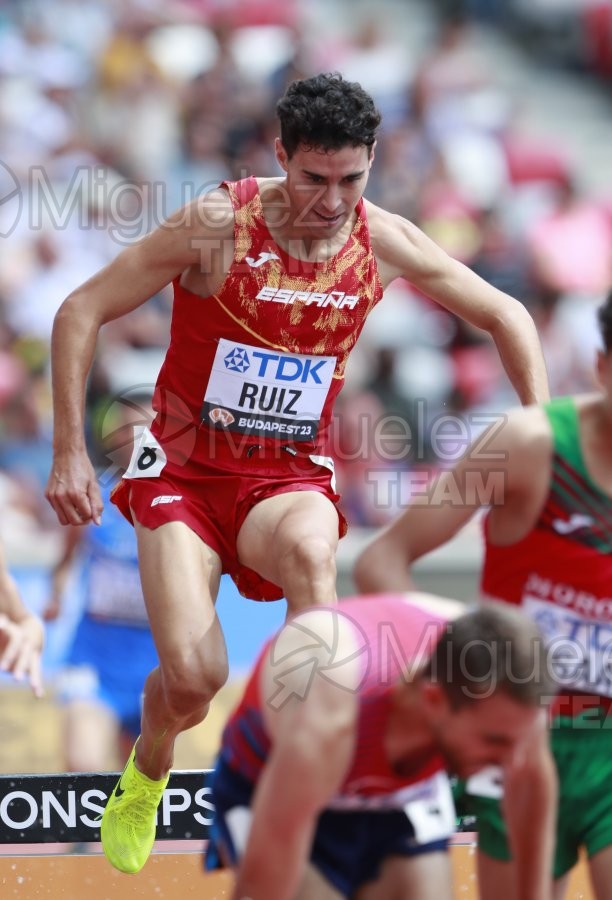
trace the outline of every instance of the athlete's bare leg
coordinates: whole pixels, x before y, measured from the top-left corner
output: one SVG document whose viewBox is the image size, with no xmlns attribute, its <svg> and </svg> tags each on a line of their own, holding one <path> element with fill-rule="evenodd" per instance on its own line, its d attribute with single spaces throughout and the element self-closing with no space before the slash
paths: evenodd
<svg viewBox="0 0 612 900">
<path fill-rule="evenodd" d="M 94 700 L 74 700 L 67 704 L 64 715 L 65 764 L 68 772 L 112 771 L 125 762 L 120 759 L 118 754 L 119 732 L 119 723 L 113 711 L 105 705 Z"/>
<path fill-rule="evenodd" d="M 384 862 L 379 879 L 375 882 L 365 885 L 354 894 L 355 900 L 440 900 L 453 897 L 452 869 L 449 852 L 438 851 L 409 857 L 391 856 Z"/>
<path fill-rule="evenodd" d="M 477 862 L 479 893 L 481 900 L 518 900 L 515 888 L 515 880 L 513 862 L 496 860 L 480 851 L 477 855 Z M 564 900 L 569 880 L 569 874 L 556 879 L 553 886 L 553 900 Z"/>
<path fill-rule="evenodd" d="M 589 860 L 589 867 L 591 882 L 596 900 L 612 900 L 612 846 L 608 846 L 592 856 Z"/>
<path fill-rule="evenodd" d="M 338 543 L 338 514 L 334 505 L 327 497 L 315 491 L 299 491 L 280 494 L 261 501 L 249 512 L 238 535 L 237 548 L 240 561 L 283 589 L 291 614 L 309 605 L 334 603 L 336 599 L 336 568 L 335 555 Z"/>
<path fill-rule="evenodd" d="M 565 900 L 570 878 L 570 873 L 568 873 L 555 880 L 553 886 L 553 900 Z"/>
<path fill-rule="evenodd" d="M 133 747 L 136 736 L 130 732 L 120 728 L 117 742 L 119 761 L 118 769 L 122 769 L 129 758 Z"/>
<path fill-rule="evenodd" d="M 514 872 L 513 862 L 497 860 L 478 850 L 477 857 L 477 866 L 479 893 L 481 900 L 516 900 Z"/>
<path fill-rule="evenodd" d="M 136 763 L 138 769 L 152 779 L 160 780 L 172 766 L 175 737 L 181 732 L 198 724 L 207 714 L 210 701 L 227 679 L 228 667 L 226 647 L 214 606 L 221 574 L 221 563 L 217 554 L 182 522 L 171 522 L 151 531 L 136 523 L 141 579 L 150 624 L 159 657 L 159 665 L 146 679 L 144 694 L 141 733 L 137 746 Z"/>
<path fill-rule="evenodd" d="M 314 866 L 308 865 L 299 889 L 292 900 L 343 900 L 344 896 L 332 886 Z"/>
</svg>

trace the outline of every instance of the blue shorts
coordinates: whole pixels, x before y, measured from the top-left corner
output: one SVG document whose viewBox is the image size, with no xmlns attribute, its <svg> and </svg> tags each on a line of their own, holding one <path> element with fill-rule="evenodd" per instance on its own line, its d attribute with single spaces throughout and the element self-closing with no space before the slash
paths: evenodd
<svg viewBox="0 0 612 900">
<path fill-rule="evenodd" d="M 346 811 L 326 810 L 319 816 L 309 861 L 337 891 L 348 898 L 361 886 L 379 877 L 382 865 L 386 858 L 393 856 L 412 857 L 423 853 L 448 850 L 448 838 L 424 844 L 417 843 L 413 826 L 405 813 L 400 809 L 375 811 Z M 204 865 L 208 871 L 237 864 L 240 853 L 236 846 L 235 832 L 228 822 L 237 810 L 249 809 L 254 788 L 252 784 L 220 761 L 216 766 L 211 783 L 215 814 L 210 830 Z"/>
<path fill-rule="evenodd" d="M 119 721 L 122 730 L 135 737 L 140 733 L 141 701 L 145 680 L 150 671 L 158 665 L 157 655 L 150 629 L 145 626 L 102 621 L 85 614 L 79 623 L 66 662 L 68 668 L 59 678 L 59 699 L 65 703 L 76 699 L 102 703 L 113 711 Z"/>
</svg>

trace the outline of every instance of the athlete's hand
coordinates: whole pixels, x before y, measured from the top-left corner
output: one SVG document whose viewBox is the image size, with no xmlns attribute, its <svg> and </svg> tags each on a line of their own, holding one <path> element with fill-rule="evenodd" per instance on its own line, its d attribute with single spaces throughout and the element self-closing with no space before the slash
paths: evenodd
<svg viewBox="0 0 612 900">
<path fill-rule="evenodd" d="M 61 525 L 82 525 L 90 523 L 100 524 L 103 505 L 97 479 L 92 465 L 86 453 L 71 453 L 55 455 L 45 494 L 47 499 L 55 511 Z"/>
<path fill-rule="evenodd" d="M 8 618 L 4 613 L 0 613 L 0 670 L 11 673 L 18 682 L 27 679 L 35 696 L 39 697 L 43 695 L 41 668 L 41 658 L 44 642 L 44 627 L 42 621 L 33 614 L 28 614 L 21 622 L 17 623 Z"/>
</svg>

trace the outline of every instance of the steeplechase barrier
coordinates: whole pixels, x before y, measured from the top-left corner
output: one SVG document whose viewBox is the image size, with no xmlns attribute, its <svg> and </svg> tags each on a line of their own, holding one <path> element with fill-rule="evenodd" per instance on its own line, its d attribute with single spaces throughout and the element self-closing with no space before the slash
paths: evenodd
<svg viewBox="0 0 612 900">
<path fill-rule="evenodd" d="M 177 770 L 172 773 L 158 810 L 156 840 L 153 855 L 138 875 L 126 875 L 115 871 L 101 854 L 99 844 L 99 820 L 107 800 L 119 777 L 119 773 L 75 773 L 0 775 L 0 895 L 3 900 L 129 900 L 136 898 L 173 900 L 196 897 L 200 900 L 230 900 L 233 878 L 228 872 L 204 873 L 202 855 L 214 811 L 211 795 L 210 772 L 205 770 Z M 465 900 L 477 900 L 474 835 L 458 834 L 451 850 L 456 895 Z M 585 867 L 583 862 L 572 874 L 565 900 L 592 900 Z M 78 851 L 86 846 L 87 853 Z"/>
<path fill-rule="evenodd" d="M 119 773 L 69 773 L 51 774 L 0 775 L 0 844 L 86 843 L 99 841 L 99 817 L 119 777 Z M 206 840 L 213 811 L 208 771 L 185 770 L 172 773 L 158 810 L 156 840 Z"/>
</svg>

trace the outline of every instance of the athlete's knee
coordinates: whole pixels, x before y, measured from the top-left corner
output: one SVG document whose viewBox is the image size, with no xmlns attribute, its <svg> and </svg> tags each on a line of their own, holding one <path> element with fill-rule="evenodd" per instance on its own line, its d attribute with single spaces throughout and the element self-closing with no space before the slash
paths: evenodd
<svg viewBox="0 0 612 900">
<path fill-rule="evenodd" d="M 335 580 L 336 572 L 335 547 L 323 536 L 314 534 L 295 540 L 281 553 L 279 564 L 282 574 L 289 575 L 297 573 L 312 574 L 318 577 L 326 573 Z"/>
<path fill-rule="evenodd" d="M 208 704 L 225 683 L 229 673 L 227 658 L 223 657 L 201 659 L 194 662 L 184 658 L 174 662 L 163 670 L 162 676 L 166 703 L 171 712 L 181 716 L 188 715 L 193 711 Z"/>
</svg>

